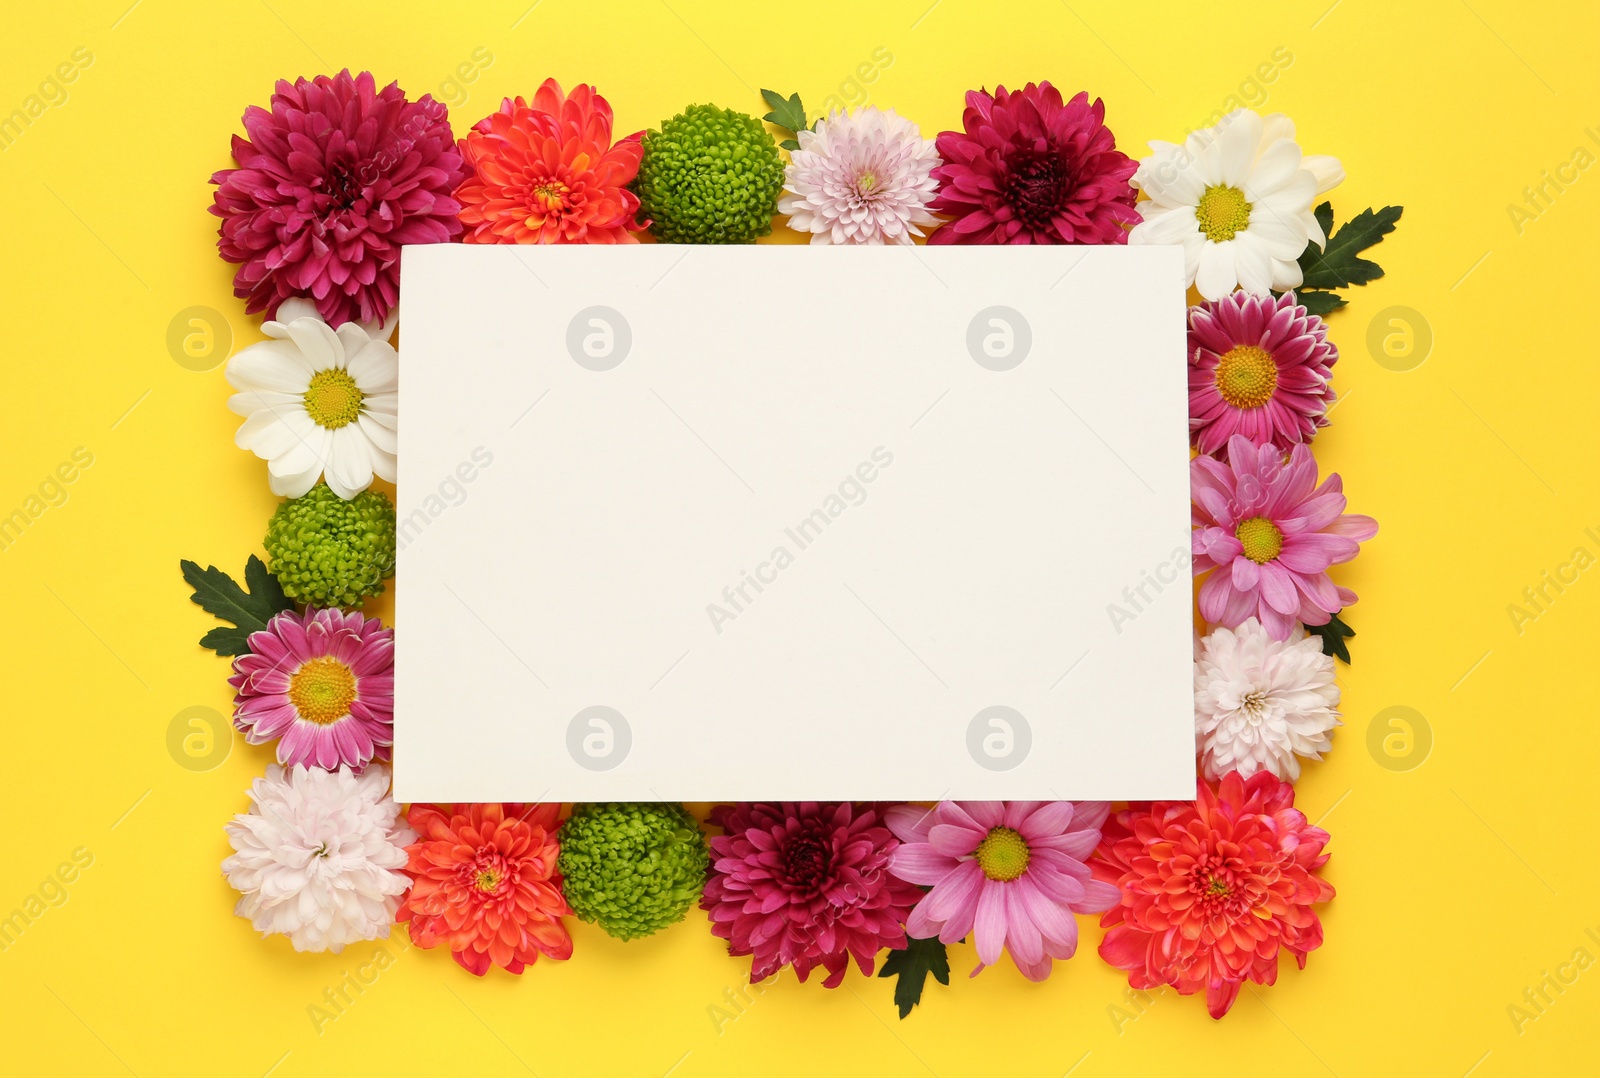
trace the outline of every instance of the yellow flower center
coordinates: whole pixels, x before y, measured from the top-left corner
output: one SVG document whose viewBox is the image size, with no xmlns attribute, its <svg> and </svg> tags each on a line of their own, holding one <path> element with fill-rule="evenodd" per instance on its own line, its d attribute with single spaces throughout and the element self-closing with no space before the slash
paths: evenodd
<svg viewBox="0 0 1600 1078">
<path fill-rule="evenodd" d="M 858 177 L 856 183 L 858 192 L 863 195 L 868 195 L 872 193 L 876 187 L 878 180 L 874 173 L 869 170 L 862 172 Z"/>
<path fill-rule="evenodd" d="M 535 208 L 549 214 L 562 210 L 566 203 L 566 197 L 571 191 L 565 184 L 555 180 L 551 180 L 540 184 L 534 189 L 532 198 Z"/>
<path fill-rule="evenodd" d="M 1205 188 L 1196 207 L 1195 214 L 1201 231 L 1211 242 L 1221 242 L 1233 239 L 1235 234 L 1248 226 L 1252 207 L 1241 190 L 1229 185 L 1216 185 Z"/>
<path fill-rule="evenodd" d="M 977 848 L 975 855 L 980 867 L 988 879 L 1000 881 L 1011 881 L 1023 875 L 1030 861 L 1030 852 L 1027 843 L 1017 831 L 1004 827 L 995 827 L 989 831 Z"/>
<path fill-rule="evenodd" d="M 319 426 L 329 429 L 337 429 L 355 420 L 362 410 L 363 394 L 346 370 L 329 368 L 317 372 L 312 378 L 303 398 L 306 411 Z"/>
<path fill-rule="evenodd" d="M 352 670 L 344 663 L 334 658 L 325 656 L 308 661 L 292 676 L 287 696 L 301 718 L 322 725 L 330 724 L 346 716 L 357 695 L 356 680 Z"/>
<path fill-rule="evenodd" d="M 477 887 L 482 891 L 491 892 L 496 889 L 499 883 L 499 875 L 492 869 L 485 869 L 478 874 L 475 881 Z"/>
<path fill-rule="evenodd" d="M 1245 556 L 1258 564 L 1264 564 L 1276 558 L 1282 550 L 1284 538 L 1279 528 L 1271 521 L 1263 517 L 1253 517 L 1243 521 L 1236 527 L 1236 536 L 1242 545 Z"/>
<path fill-rule="evenodd" d="M 1270 353 L 1255 345 L 1238 345 L 1222 355 L 1214 372 L 1216 388 L 1225 401 L 1236 409 L 1251 409 L 1262 406 L 1271 399 L 1278 381 L 1277 366 Z"/>
</svg>

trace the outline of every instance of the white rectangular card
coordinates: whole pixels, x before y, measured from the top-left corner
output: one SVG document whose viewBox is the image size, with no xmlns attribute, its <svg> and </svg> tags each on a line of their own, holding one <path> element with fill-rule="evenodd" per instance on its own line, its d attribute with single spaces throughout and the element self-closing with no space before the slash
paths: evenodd
<svg viewBox="0 0 1600 1078">
<path fill-rule="evenodd" d="M 395 787 L 402 801 L 1109 799 L 1190 798 L 1195 794 L 1184 295 L 1181 249 L 1168 247 L 428 246 L 403 252 Z"/>
</svg>

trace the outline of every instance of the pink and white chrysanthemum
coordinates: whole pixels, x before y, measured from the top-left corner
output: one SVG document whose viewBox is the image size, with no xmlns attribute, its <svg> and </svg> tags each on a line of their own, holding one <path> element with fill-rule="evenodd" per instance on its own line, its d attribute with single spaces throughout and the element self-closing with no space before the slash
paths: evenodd
<svg viewBox="0 0 1600 1078">
<path fill-rule="evenodd" d="M 1241 434 L 1228 442 L 1226 462 L 1202 455 L 1191 462 L 1193 572 L 1196 577 L 1209 574 L 1199 590 L 1199 612 L 1209 623 L 1233 628 L 1255 615 L 1275 640 L 1288 640 L 1297 620 L 1307 625 L 1326 625 L 1332 614 L 1357 601 L 1356 593 L 1333 583 L 1326 570 L 1356 557 L 1360 544 L 1376 535 L 1378 523 L 1370 516 L 1346 514 L 1341 478 L 1335 472 L 1317 487 L 1317 465 L 1304 443 L 1293 447 L 1286 461 L 1275 447 L 1254 445 Z"/>
<path fill-rule="evenodd" d="M 1230 438 L 1239 433 L 1258 445 L 1272 445 L 1284 450 L 1311 440 L 1319 428 L 1327 425 L 1327 412 L 1337 397 L 1328 383 L 1339 350 L 1328 338 L 1325 322 L 1296 303 L 1292 292 L 1276 298 L 1236 291 L 1220 299 L 1188 309 L 1188 335 L 1190 427 L 1191 441 L 1201 454 L 1219 456 Z"/>
<path fill-rule="evenodd" d="M 942 802 L 930 809 L 905 804 L 888 809 L 886 820 L 902 844 L 890 855 L 890 871 L 908 882 L 931 887 L 905 922 L 908 935 L 954 943 L 972 933 L 980 960 L 973 976 L 1008 952 L 1021 972 L 1032 981 L 1048 978 L 1053 960 L 1071 958 L 1079 939 L 1074 913 L 1106 912 L 1119 898 L 1116 887 L 1093 880 L 1086 862 L 1097 846 L 1110 805 L 1104 802 Z"/>
<path fill-rule="evenodd" d="M 921 226 L 937 225 L 938 220 L 927 208 L 938 188 L 931 172 L 940 162 L 933 140 L 923 138 L 918 127 L 892 110 L 883 111 L 869 105 L 852 114 L 840 110 L 817 122 L 815 130 L 796 133 L 800 148 L 792 153 L 777 210 L 789 216 L 789 228 L 810 234 L 812 244 L 911 244 L 914 236 L 922 236 Z"/>
<path fill-rule="evenodd" d="M 250 652 L 235 659 L 229 683 L 236 691 L 234 722 L 252 745 L 277 740 L 277 760 L 286 766 L 302 765 L 332 770 L 345 764 L 358 769 L 375 760 L 388 761 L 393 743 L 394 630 L 383 628 L 378 620 L 334 609 L 309 609 L 303 616 L 291 610 L 275 615 L 264 630 L 249 635 Z"/>
</svg>

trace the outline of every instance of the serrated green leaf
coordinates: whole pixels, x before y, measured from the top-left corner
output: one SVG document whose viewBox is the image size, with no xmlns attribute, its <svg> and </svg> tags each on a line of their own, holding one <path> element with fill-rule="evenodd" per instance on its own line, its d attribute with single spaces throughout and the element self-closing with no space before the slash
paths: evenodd
<svg viewBox="0 0 1600 1078">
<path fill-rule="evenodd" d="M 1323 652 L 1341 660 L 1348 666 L 1351 661 L 1349 652 L 1344 640 L 1356 636 L 1354 630 L 1334 613 L 1326 625 L 1305 625 L 1307 632 L 1321 639 Z"/>
<path fill-rule="evenodd" d="M 1359 253 L 1381 242 L 1383 237 L 1393 231 L 1403 212 L 1403 207 L 1389 206 L 1376 211 L 1368 208 L 1349 220 L 1336 231 L 1330 234 L 1325 248 L 1319 251 L 1314 244 L 1309 244 L 1299 259 L 1305 287 L 1313 289 L 1337 288 L 1365 284 L 1382 276 L 1384 271 L 1377 263 L 1358 257 Z M 1332 223 L 1331 206 L 1325 203 L 1316 211 L 1326 234 Z M 1326 215 L 1322 214 L 1323 206 L 1329 207 Z"/>
<path fill-rule="evenodd" d="M 927 976 L 931 973 L 940 984 L 949 985 L 949 965 L 946 947 L 938 938 L 922 939 L 908 936 L 906 948 L 891 951 L 885 958 L 879 977 L 897 976 L 894 997 L 900 1018 L 904 1019 L 916 1005 L 920 1003 Z"/>
<path fill-rule="evenodd" d="M 1347 301 L 1336 292 L 1312 290 L 1297 290 L 1295 294 L 1297 302 L 1312 314 L 1325 318 L 1334 311 L 1347 305 Z"/>
<path fill-rule="evenodd" d="M 763 117 L 765 121 L 796 136 L 800 131 L 809 129 L 805 110 L 797 92 L 786 99 L 775 91 L 764 89 L 760 92 L 772 110 Z M 784 147 L 789 149 L 789 144 L 785 141 Z M 796 141 L 793 149 L 799 149 Z"/>
<path fill-rule="evenodd" d="M 235 656 L 247 654 L 249 650 L 248 641 L 249 633 L 242 629 L 219 626 L 210 630 L 203 635 L 199 642 L 202 647 L 212 650 L 220 656 Z"/>
<path fill-rule="evenodd" d="M 1320 227 L 1325 238 L 1331 236 L 1333 232 L 1333 216 L 1331 202 L 1325 201 L 1314 209 L 1314 216 Z"/>
<path fill-rule="evenodd" d="M 180 566 L 185 580 L 193 590 L 190 600 L 219 619 L 234 624 L 235 629 L 213 628 L 199 642 L 220 655 L 236 655 L 246 653 L 248 634 L 264 629 L 272 616 L 294 606 L 258 557 L 252 555 L 248 560 L 244 575 L 250 591 L 243 590 L 230 576 L 213 566 L 202 570 L 195 561 L 181 560 Z"/>
<path fill-rule="evenodd" d="M 794 139 L 787 139 L 779 143 L 780 147 L 791 152 L 797 151 L 799 147 L 798 141 Z"/>
</svg>

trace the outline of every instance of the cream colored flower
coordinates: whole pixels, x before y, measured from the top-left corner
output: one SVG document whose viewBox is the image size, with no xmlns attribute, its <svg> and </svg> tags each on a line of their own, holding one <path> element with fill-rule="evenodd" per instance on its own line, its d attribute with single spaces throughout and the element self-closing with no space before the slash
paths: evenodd
<svg viewBox="0 0 1600 1078">
<path fill-rule="evenodd" d="M 1324 248 L 1327 239 L 1312 212 L 1315 198 L 1343 180 L 1345 171 L 1334 157 L 1301 154 L 1292 121 L 1279 113 L 1263 117 L 1244 109 L 1225 116 L 1216 126 L 1191 133 L 1182 145 L 1152 141 L 1153 155 L 1142 160 L 1131 182 L 1148 197 L 1136 207 L 1144 219 L 1128 235 L 1131 244 L 1181 244 L 1185 251 L 1187 281 L 1207 299 L 1218 299 L 1238 287 L 1257 294 L 1298 288 L 1303 278 L 1297 261 L 1310 242 Z"/>
<path fill-rule="evenodd" d="M 246 418 L 236 434 L 236 444 L 267 461 L 272 492 L 293 498 L 305 494 L 324 474 L 330 488 L 346 500 L 366 489 L 376 476 L 393 482 L 396 477 L 398 356 L 387 339 L 394 326 L 347 323 L 335 331 L 320 318 L 309 300 L 291 299 L 280 305 L 277 318 L 262 325 L 269 339 L 243 349 L 228 360 L 225 374 L 237 392 L 228 400 L 229 409 Z"/>
</svg>

